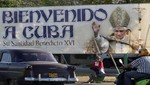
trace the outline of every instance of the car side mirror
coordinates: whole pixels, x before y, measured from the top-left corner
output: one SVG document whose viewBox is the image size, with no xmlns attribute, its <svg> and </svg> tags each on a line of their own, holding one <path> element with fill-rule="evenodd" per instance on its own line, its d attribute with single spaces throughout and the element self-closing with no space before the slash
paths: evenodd
<svg viewBox="0 0 150 85">
<path fill-rule="evenodd" d="M 124 65 L 122 59 L 119 59 L 119 63 L 120 62 L 123 67 Z"/>
<path fill-rule="evenodd" d="M 119 59 L 119 61 L 122 65 L 123 63 L 122 59 Z"/>
</svg>

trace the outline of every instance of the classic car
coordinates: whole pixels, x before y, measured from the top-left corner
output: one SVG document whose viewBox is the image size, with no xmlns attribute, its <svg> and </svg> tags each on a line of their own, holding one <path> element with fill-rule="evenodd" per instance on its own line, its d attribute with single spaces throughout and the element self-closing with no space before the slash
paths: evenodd
<svg viewBox="0 0 150 85">
<path fill-rule="evenodd" d="M 1 50 L 0 51 L 0 79 L 3 84 L 1 85 L 20 85 L 24 84 L 25 85 L 30 84 L 35 85 L 39 84 L 40 85 L 46 84 L 51 85 L 64 85 L 64 83 L 74 83 L 78 80 L 75 73 L 75 68 L 74 66 L 62 64 L 57 62 L 57 61 L 51 53 L 39 50 L 31 49 L 3 49 Z"/>
</svg>

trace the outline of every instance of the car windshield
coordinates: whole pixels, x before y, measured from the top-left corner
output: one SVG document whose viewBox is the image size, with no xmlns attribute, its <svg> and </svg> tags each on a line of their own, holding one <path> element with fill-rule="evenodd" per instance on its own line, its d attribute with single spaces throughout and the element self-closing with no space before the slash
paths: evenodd
<svg viewBox="0 0 150 85">
<path fill-rule="evenodd" d="M 31 61 L 44 61 L 57 62 L 53 55 L 49 53 L 43 52 L 26 52 L 20 51 L 22 52 L 17 52 L 15 53 L 16 59 L 14 59 L 18 62 L 22 62 Z"/>
</svg>

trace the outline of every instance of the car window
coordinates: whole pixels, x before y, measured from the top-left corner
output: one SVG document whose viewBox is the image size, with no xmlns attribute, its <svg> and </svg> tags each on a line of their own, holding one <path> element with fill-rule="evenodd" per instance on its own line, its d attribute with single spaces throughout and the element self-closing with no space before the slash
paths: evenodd
<svg viewBox="0 0 150 85">
<path fill-rule="evenodd" d="M 16 53 L 17 61 L 18 62 L 31 61 L 46 61 L 57 62 L 55 59 L 51 54 L 42 52 L 21 52 L 19 53 L 20 52 Z"/>
<path fill-rule="evenodd" d="M 11 55 L 8 53 L 3 53 L 2 55 L 1 62 L 11 62 Z"/>
</svg>

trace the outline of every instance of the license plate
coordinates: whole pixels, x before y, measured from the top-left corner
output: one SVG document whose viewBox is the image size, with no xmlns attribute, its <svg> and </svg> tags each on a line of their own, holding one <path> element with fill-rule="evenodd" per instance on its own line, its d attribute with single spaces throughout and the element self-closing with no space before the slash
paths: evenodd
<svg viewBox="0 0 150 85">
<path fill-rule="evenodd" d="M 48 76 L 52 78 L 54 78 L 58 77 L 58 74 L 56 73 L 49 73 Z"/>
</svg>

